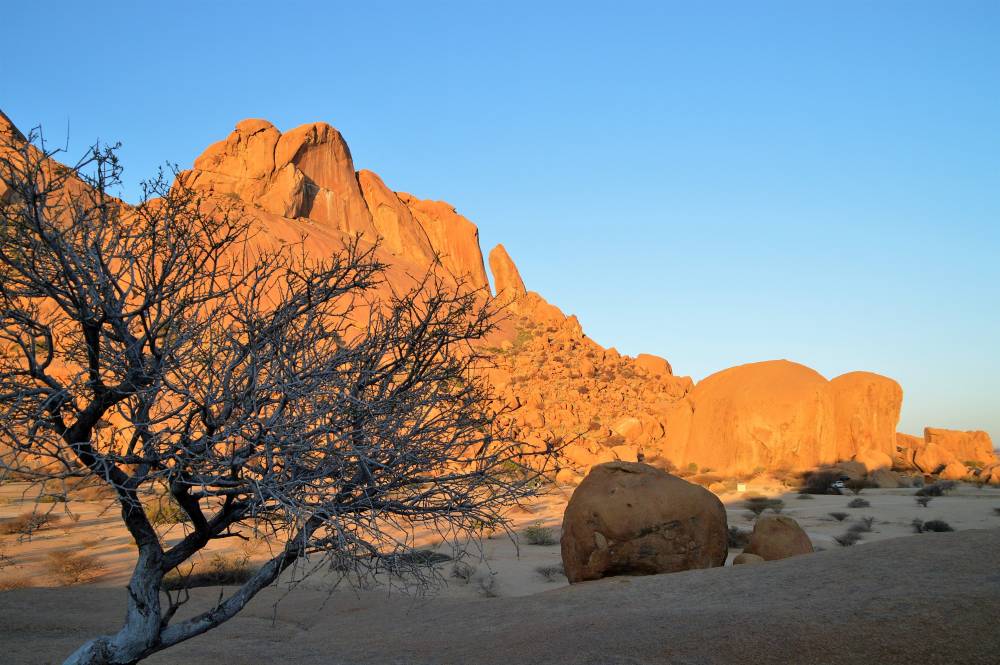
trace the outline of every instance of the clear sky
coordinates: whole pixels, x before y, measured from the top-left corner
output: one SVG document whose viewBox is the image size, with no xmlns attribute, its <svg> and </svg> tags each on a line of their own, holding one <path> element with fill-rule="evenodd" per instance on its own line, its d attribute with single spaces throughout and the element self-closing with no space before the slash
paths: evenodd
<svg viewBox="0 0 1000 665">
<path fill-rule="evenodd" d="M 802 362 L 828 376 L 862 368 L 897 378 L 905 389 L 902 430 L 918 434 L 924 425 L 986 430 L 1000 440 L 1000 2 L 795 1 L 746 3 L 336 2 L 18 2 L 5 5 L 0 53 L 0 106 L 23 130 L 41 122 L 50 139 L 66 139 L 77 153 L 95 138 L 122 141 L 131 199 L 137 182 L 165 161 L 185 166 L 244 117 L 265 117 L 282 129 L 323 119 L 345 134 L 358 167 L 378 171 L 391 188 L 450 202 L 479 225 L 484 249 L 503 241 L 529 286 L 580 319 L 593 339 L 628 353 L 651 352 L 670 358 L 676 372 L 700 378 L 734 364 L 780 357 Z"/>
</svg>

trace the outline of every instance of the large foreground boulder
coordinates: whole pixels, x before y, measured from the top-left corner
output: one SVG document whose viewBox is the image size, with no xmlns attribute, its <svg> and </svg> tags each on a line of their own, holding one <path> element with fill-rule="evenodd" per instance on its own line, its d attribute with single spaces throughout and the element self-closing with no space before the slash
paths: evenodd
<svg viewBox="0 0 1000 665">
<path fill-rule="evenodd" d="M 768 561 L 782 559 L 797 555 L 810 553 L 814 551 L 809 537 L 793 518 L 782 515 L 770 515 L 760 517 L 756 523 L 748 544 L 742 551 L 746 554 L 754 554 Z"/>
<path fill-rule="evenodd" d="M 723 503 L 710 491 L 643 463 L 612 462 L 595 466 L 575 491 L 565 510 L 561 542 L 562 557 L 567 578 L 572 583 L 617 575 L 637 575 L 665 573 L 724 565 L 727 554 L 727 519 Z"/>
</svg>

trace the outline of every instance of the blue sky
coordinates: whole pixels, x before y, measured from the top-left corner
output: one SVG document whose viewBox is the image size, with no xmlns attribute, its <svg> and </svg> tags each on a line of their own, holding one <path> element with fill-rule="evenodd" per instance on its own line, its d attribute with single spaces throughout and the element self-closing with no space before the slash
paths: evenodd
<svg viewBox="0 0 1000 665">
<path fill-rule="evenodd" d="M 505 243 L 530 287 L 579 318 L 592 338 L 628 353 L 655 352 L 697 379 L 734 364 L 783 357 L 810 365 L 828 377 L 862 368 L 895 377 L 906 390 L 901 430 L 916 433 L 925 425 L 987 430 L 1000 436 L 1000 2 L 816 2 L 650 3 L 325 3 L 269 2 L 17 3 L 4 8 L 4 39 L 0 46 L 0 107 L 23 129 L 41 123 L 50 139 L 66 139 L 77 153 L 94 139 L 122 140 L 129 196 L 164 161 L 185 166 L 244 117 L 265 117 L 284 129 L 319 119 L 332 123 L 347 136 L 358 167 L 375 170 L 392 188 L 450 202 L 479 225 L 484 249 Z"/>
</svg>

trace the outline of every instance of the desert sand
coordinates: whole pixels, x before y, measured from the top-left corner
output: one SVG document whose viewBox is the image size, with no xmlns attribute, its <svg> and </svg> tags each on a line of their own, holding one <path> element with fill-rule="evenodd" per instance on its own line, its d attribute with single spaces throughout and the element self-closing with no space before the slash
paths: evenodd
<svg viewBox="0 0 1000 665">
<path fill-rule="evenodd" d="M 872 505 L 861 509 L 846 508 L 854 496 L 816 495 L 804 500 L 775 481 L 758 480 L 746 492 L 722 495 L 730 525 L 749 532 L 754 517 L 742 504 L 748 494 L 782 498 L 782 512 L 802 524 L 818 552 L 754 567 L 728 565 L 740 549 L 730 549 L 727 567 L 645 577 L 621 577 L 569 586 L 562 575 L 542 576 L 537 569 L 560 564 L 560 546 L 527 544 L 523 531 L 530 526 L 548 527 L 557 541 L 564 507 L 573 488 L 561 487 L 512 515 L 516 541 L 501 533 L 483 541 L 482 551 L 466 560 L 478 569 L 469 582 L 451 577 L 452 561 L 439 565 L 446 583 L 430 594 L 328 588 L 334 577 L 323 569 L 290 594 L 286 583 L 266 590 L 242 614 L 214 632 L 149 659 L 150 663 L 226 662 L 252 664 L 291 661 L 299 663 L 583 663 L 845 662 L 998 662 L 1000 641 L 994 629 L 1000 610 L 1000 489 L 964 485 L 920 508 L 911 489 L 865 489 L 860 496 Z M 95 502 L 74 501 L 69 507 L 80 519 L 66 518 L 25 542 L 3 535 L 0 546 L 15 561 L 0 576 L 37 587 L 0 592 L 0 627 L 8 663 L 57 663 L 89 636 L 116 629 L 123 609 L 122 590 L 134 552 L 115 512 Z M 44 567 L 47 553 L 63 548 L 93 553 L 108 567 L 94 584 L 59 589 Z M 30 509 L 28 486 L 10 483 L 1 488 L 0 518 L 9 518 Z M 853 523 L 870 516 L 875 522 L 857 546 L 843 548 L 833 540 Z M 958 533 L 914 535 L 912 519 L 945 519 Z M 189 611 L 215 601 L 219 589 L 196 589 Z M 422 544 L 434 548 L 435 540 L 428 534 Z M 841 523 L 830 512 L 849 513 Z"/>
<path fill-rule="evenodd" d="M 238 665 L 291 662 L 303 664 L 366 663 L 601 663 L 996 663 L 1000 647 L 995 629 L 1000 613 L 1000 530 L 992 529 L 899 538 L 758 565 L 718 568 L 644 577 L 616 577 L 517 598 L 407 598 L 376 593 L 328 595 L 319 590 L 303 590 L 286 596 L 281 589 L 267 589 L 241 614 L 217 630 L 150 658 L 148 663 L 227 663 Z M 0 631 L 4 636 L 5 661 L 11 665 L 55 663 L 88 636 L 115 628 L 123 608 L 123 591 L 104 587 L 14 590 L 0 596 Z M 215 590 L 200 590 L 191 606 L 203 607 L 216 598 Z"/>
</svg>

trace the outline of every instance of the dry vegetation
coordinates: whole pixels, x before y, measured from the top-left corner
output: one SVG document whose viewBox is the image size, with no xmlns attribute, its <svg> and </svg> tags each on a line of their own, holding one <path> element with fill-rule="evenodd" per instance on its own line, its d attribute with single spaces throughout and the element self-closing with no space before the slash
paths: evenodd
<svg viewBox="0 0 1000 665">
<path fill-rule="evenodd" d="M 69 550 L 59 550 L 48 554 L 46 558 L 46 569 L 50 576 L 61 586 L 71 586 L 93 582 L 98 579 L 106 573 L 106 566 L 95 555 Z"/>
</svg>

